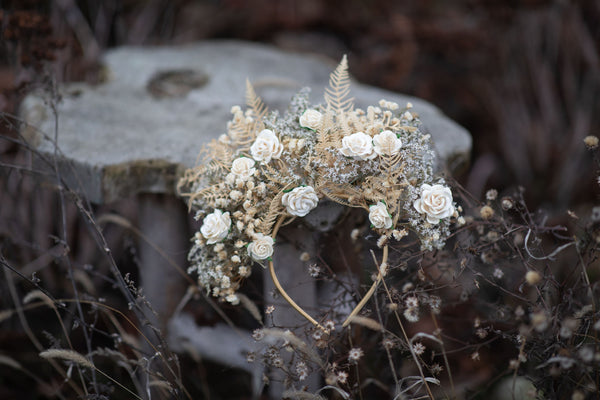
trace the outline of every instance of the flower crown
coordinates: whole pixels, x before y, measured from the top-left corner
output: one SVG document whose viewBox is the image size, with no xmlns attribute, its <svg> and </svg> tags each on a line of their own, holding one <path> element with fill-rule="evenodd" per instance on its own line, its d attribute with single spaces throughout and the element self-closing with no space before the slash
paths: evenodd
<svg viewBox="0 0 600 400">
<path fill-rule="evenodd" d="M 401 109 L 396 103 L 382 100 L 375 106 L 369 106 L 366 111 L 354 108 L 353 99 L 349 97 L 350 85 L 346 56 L 332 73 L 324 97 L 324 104 L 312 105 L 308 101 L 309 89 L 305 88 L 293 97 L 288 110 L 281 117 L 276 111 L 270 113 L 247 80 L 247 108 L 244 112 L 238 105 L 232 108 L 233 119 L 227 124 L 227 132 L 202 149 L 206 157 L 202 165 L 186 171 L 179 184 L 179 192 L 188 198 L 190 208 L 196 211 L 195 218 L 203 221 L 200 230 L 195 234 L 189 256 L 189 273 L 197 273 L 199 284 L 213 295 L 233 304 L 240 302 L 236 293 L 245 277 L 249 277 L 253 263 L 264 264 L 271 261 L 277 229 L 285 221 L 306 216 L 324 199 L 368 212 L 371 227 L 380 237 L 378 244 L 381 248 L 390 239 L 400 240 L 411 231 L 417 234 L 423 248 L 441 247 L 449 234 L 449 219 L 456 214 L 451 192 L 441 178 L 434 178 L 433 167 L 435 156 L 430 146 L 429 136 L 420 130 L 420 122 L 410 103 Z"/>
</svg>

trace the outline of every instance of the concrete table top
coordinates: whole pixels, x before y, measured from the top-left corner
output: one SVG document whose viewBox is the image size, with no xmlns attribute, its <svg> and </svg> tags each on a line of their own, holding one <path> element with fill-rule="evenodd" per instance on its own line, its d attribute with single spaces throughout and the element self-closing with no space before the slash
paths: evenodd
<svg viewBox="0 0 600 400">
<path fill-rule="evenodd" d="M 58 147 L 64 157 L 59 161 L 63 176 L 71 187 L 79 190 L 92 202 L 103 203 L 140 193 L 174 193 L 178 178 L 184 169 L 195 165 L 202 144 L 224 133 L 231 116 L 230 110 L 233 105 L 244 106 L 245 80 L 249 79 L 270 109 L 285 110 L 293 94 L 306 85 L 312 87 L 311 102 L 322 102 L 324 88 L 337 60 L 329 62 L 318 56 L 285 52 L 266 45 L 236 41 L 208 41 L 190 45 L 161 47 L 123 47 L 107 52 L 104 58 L 107 80 L 100 85 L 70 84 L 60 87 L 61 101 L 57 104 L 58 124 Z M 466 130 L 442 114 L 436 107 L 419 99 L 352 82 L 351 93 L 358 107 L 365 108 L 383 98 L 402 105 L 410 101 L 432 137 L 441 160 L 451 167 L 468 163 L 472 139 Z M 54 155 L 54 145 L 48 138 L 54 136 L 54 117 L 42 94 L 31 94 L 22 103 L 21 114 L 27 124 L 23 132 L 26 139 L 45 155 Z"/>
</svg>

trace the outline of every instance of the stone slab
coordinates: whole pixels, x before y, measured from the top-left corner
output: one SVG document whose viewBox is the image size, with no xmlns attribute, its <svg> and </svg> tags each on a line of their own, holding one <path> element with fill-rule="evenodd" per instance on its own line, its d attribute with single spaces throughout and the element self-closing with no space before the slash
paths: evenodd
<svg viewBox="0 0 600 400">
<path fill-rule="evenodd" d="M 225 132 L 232 105 L 244 105 L 246 77 L 252 82 L 257 92 L 271 109 L 285 110 L 294 92 L 305 86 L 312 87 L 311 102 L 322 102 L 324 88 L 338 60 L 329 62 L 318 56 L 285 52 L 269 46 L 248 42 L 216 40 L 187 45 L 163 47 L 122 47 L 105 53 L 106 82 L 98 85 L 71 84 L 60 87 L 61 101 L 57 104 L 58 126 L 58 146 L 63 157 L 60 164 L 68 184 L 86 195 L 90 201 L 97 203 L 109 202 L 141 192 L 160 193 L 174 193 L 177 179 L 185 168 L 195 165 L 202 144 Z M 445 116 L 434 106 L 420 99 L 354 83 L 351 90 L 357 106 L 363 108 L 384 98 L 402 104 L 412 102 L 425 127 L 431 134 L 442 162 L 454 169 L 468 163 L 472 139 L 466 130 Z M 22 131 L 26 139 L 45 155 L 54 155 L 54 117 L 43 94 L 32 94 L 24 100 L 20 113 L 27 125 Z"/>
</svg>

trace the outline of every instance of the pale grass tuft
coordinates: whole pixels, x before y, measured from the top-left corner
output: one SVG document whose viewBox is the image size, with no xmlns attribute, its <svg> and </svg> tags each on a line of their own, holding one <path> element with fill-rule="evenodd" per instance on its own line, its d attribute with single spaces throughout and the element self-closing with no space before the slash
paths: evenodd
<svg viewBox="0 0 600 400">
<path fill-rule="evenodd" d="M 237 295 L 241 303 L 246 310 L 262 325 L 264 325 L 260 311 L 254 302 L 251 300 L 245 295 L 241 293 L 237 293 L 236 295 Z"/>
<path fill-rule="evenodd" d="M 383 331 L 384 327 L 377 321 L 373 319 L 356 315 L 357 316 L 352 316 L 349 318 L 349 322 L 357 324 L 366 327 L 375 331 Z"/>
<path fill-rule="evenodd" d="M 150 388 L 151 387 L 154 387 L 163 388 L 170 391 L 171 390 L 173 389 L 169 382 L 162 380 L 154 380 L 149 383 Z"/>
<path fill-rule="evenodd" d="M 29 303 L 33 300 L 38 299 L 45 303 L 47 306 L 56 310 L 56 307 L 52 299 L 46 295 L 46 294 L 39 290 L 33 290 L 25 295 L 25 296 L 22 300 L 24 304 L 28 304 Z"/>
<path fill-rule="evenodd" d="M 20 363 L 13 359 L 7 356 L 1 355 L 0 356 L 0 364 L 9 366 L 10 367 L 18 370 L 22 370 L 22 367 Z"/>
<path fill-rule="evenodd" d="M 87 368 L 95 369 L 94 365 L 86 358 L 81 354 L 71 350 L 57 349 L 51 349 L 43 351 L 38 355 L 45 359 L 53 359 L 57 358 L 73 362 Z"/>
<path fill-rule="evenodd" d="M 8 319 L 13 315 L 15 311 L 11 310 L 2 310 L 4 311 L 0 311 L 0 322 L 2 322 Z"/>
</svg>

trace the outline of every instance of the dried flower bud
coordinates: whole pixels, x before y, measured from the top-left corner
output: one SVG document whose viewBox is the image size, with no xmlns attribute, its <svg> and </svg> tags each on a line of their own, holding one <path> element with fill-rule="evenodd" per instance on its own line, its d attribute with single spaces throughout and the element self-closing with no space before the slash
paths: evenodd
<svg viewBox="0 0 600 400">
<path fill-rule="evenodd" d="M 492 201 L 496 199 L 498 195 L 498 191 L 495 189 L 491 189 L 486 192 L 486 198 L 488 201 Z"/>
<path fill-rule="evenodd" d="M 526 282 L 530 285 L 533 286 L 537 284 L 541 281 L 542 277 L 539 273 L 539 272 L 532 270 L 531 270 L 526 273 L 525 278 Z"/>
<path fill-rule="evenodd" d="M 482 218 L 487 220 L 488 219 L 492 218 L 494 215 L 494 211 L 490 206 L 484 205 L 480 210 L 480 215 Z"/>
<path fill-rule="evenodd" d="M 598 137 L 593 135 L 589 135 L 584 138 L 584 143 L 588 149 L 593 149 L 597 148 L 599 143 L 599 139 Z"/>
</svg>

